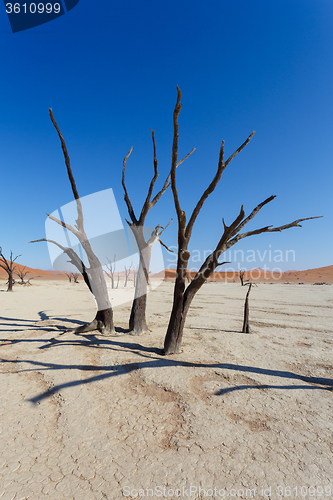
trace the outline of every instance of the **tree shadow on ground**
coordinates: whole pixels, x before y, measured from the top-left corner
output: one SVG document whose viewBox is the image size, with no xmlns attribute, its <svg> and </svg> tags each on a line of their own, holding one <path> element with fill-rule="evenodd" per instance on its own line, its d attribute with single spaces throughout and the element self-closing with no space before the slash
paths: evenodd
<svg viewBox="0 0 333 500">
<path fill-rule="evenodd" d="M 34 320 L 16 318 L 4 317 L 0 317 L 1 326 L 6 328 L 0 328 L 0 332 L 7 332 L 14 333 L 12 332 L 35 331 L 39 330 L 48 331 L 64 331 L 69 328 L 62 324 L 55 324 L 49 325 L 45 324 L 44 326 L 39 322 L 48 321 L 65 323 L 72 323 L 77 326 L 86 324 L 86 322 L 68 318 L 63 318 L 48 316 L 45 311 L 39 311 L 38 314 L 40 319 L 38 320 L 32 319 Z"/>
<path fill-rule="evenodd" d="M 186 326 L 184 327 L 185 329 L 196 330 L 213 331 L 216 332 L 233 333 L 242 333 L 241 331 L 229 330 L 221 329 L 217 328 L 213 328 L 195 327 L 186 327 Z"/>
<path fill-rule="evenodd" d="M 51 396 L 55 393 L 66 388 L 88 384 L 112 377 L 126 374 L 140 369 L 170 367 L 208 368 L 265 375 L 278 378 L 295 380 L 304 382 L 308 385 L 299 384 L 281 385 L 260 384 L 256 385 L 242 385 L 224 388 L 214 393 L 218 395 L 223 395 L 232 391 L 248 389 L 306 389 L 333 390 L 333 380 L 328 378 L 305 376 L 288 371 L 270 369 L 224 363 L 195 363 L 176 359 L 172 357 L 167 358 L 159 355 L 163 352 L 155 348 L 148 347 L 137 343 L 98 338 L 94 335 L 86 335 L 82 345 L 87 346 L 87 342 L 98 348 L 119 350 L 119 348 L 147 359 L 141 362 L 131 362 L 120 365 L 93 365 L 61 364 L 24 359 L 0 359 L 1 363 L 19 364 L 26 363 L 32 367 L 19 369 L 15 373 L 22 373 L 32 371 L 39 371 L 76 370 L 99 373 L 83 380 L 79 379 L 56 385 L 28 400 L 35 404 Z M 58 341 L 56 345 L 79 345 L 81 341 Z"/>
<path fill-rule="evenodd" d="M 65 388 L 83 385 L 116 376 L 128 373 L 144 368 L 181 367 L 220 369 L 230 371 L 263 375 L 285 379 L 298 380 L 306 384 L 274 385 L 264 384 L 242 385 L 223 388 L 213 394 L 219 396 L 235 391 L 249 389 L 304 389 L 333 390 L 333 380 L 329 378 L 316 377 L 299 375 L 289 371 L 262 368 L 225 363 L 197 363 L 180 360 L 178 355 L 164 357 L 161 349 L 143 345 L 135 341 L 134 336 L 130 337 L 132 341 L 121 340 L 117 337 L 106 337 L 98 333 L 94 334 L 75 334 L 75 338 L 66 339 L 62 337 L 67 327 L 60 325 L 44 325 L 38 325 L 39 321 L 7 318 L 0 318 L 0 320 L 17 321 L 22 330 L 33 330 L 58 331 L 60 336 L 49 339 L 42 338 L 38 339 L 0 339 L 3 343 L 14 344 L 22 342 L 33 342 L 43 344 L 38 348 L 42 350 L 58 347 L 73 346 L 116 351 L 120 350 L 140 356 L 147 359 L 141 362 L 131 362 L 120 365 L 85 365 L 49 363 L 26 359 L 0 359 L 2 363 L 18 364 L 27 363 L 33 367 L 19 370 L 15 373 L 35 371 L 77 370 L 91 372 L 103 372 L 84 380 L 80 379 L 56 385 L 28 400 L 35 404 L 51 396 L 55 393 Z M 44 310 L 39 312 L 40 321 L 59 321 L 63 323 L 86 324 L 84 322 L 67 318 L 49 317 Z M 116 327 L 117 334 L 128 334 L 128 329 Z M 208 329 L 214 331 L 226 331 L 218 329 Z M 189 327 L 193 329 L 199 328 Z"/>
</svg>

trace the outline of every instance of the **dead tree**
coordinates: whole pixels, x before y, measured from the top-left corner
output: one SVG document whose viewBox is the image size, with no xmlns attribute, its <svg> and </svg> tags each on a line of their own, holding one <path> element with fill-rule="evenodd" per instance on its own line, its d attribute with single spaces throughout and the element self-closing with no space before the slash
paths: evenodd
<svg viewBox="0 0 333 500">
<path fill-rule="evenodd" d="M 113 264 L 107 257 L 108 263 L 106 266 L 109 272 L 106 272 L 107 276 L 111 279 L 111 288 L 114 289 L 114 275 L 115 269 L 116 255 L 114 255 L 114 259 Z M 118 280 L 119 282 L 119 279 Z"/>
<path fill-rule="evenodd" d="M 143 231 L 146 217 L 150 209 L 155 206 L 158 201 L 170 185 L 170 173 L 161 189 L 152 200 L 153 191 L 155 183 L 158 177 L 156 150 L 154 131 L 152 131 L 154 174 L 149 186 L 147 195 L 140 214 L 139 218 L 136 217 L 129 197 L 125 183 L 125 174 L 126 164 L 133 148 L 130 149 L 123 162 L 122 180 L 122 184 L 124 192 L 124 198 L 131 221 L 126 221 L 131 229 L 135 238 L 139 252 L 139 266 L 136 278 L 135 295 L 132 306 L 129 322 L 129 329 L 131 334 L 136 335 L 140 335 L 148 330 L 146 319 L 146 312 L 147 290 L 149 279 L 149 269 L 152 249 L 155 242 L 159 240 L 161 244 L 169 250 L 160 240 L 160 236 L 170 223 L 163 228 L 161 225 L 157 225 L 147 240 L 146 239 Z M 194 150 L 192 150 L 186 157 L 177 164 L 178 167 Z"/>
<path fill-rule="evenodd" d="M 126 287 L 132 265 L 132 262 L 129 268 L 126 268 L 126 266 L 124 267 L 125 271 L 125 280 L 124 287 Z"/>
<path fill-rule="evenodd" d="M 243 286 L 249 281 L 244 279 L 245 273 L 245 271 L 241 270 L 239 270 L 238 275 L 241 282 L 241 285 Z"/>
<path fill-rule="evenodd" d="M 74 282 L 75 283 L 79 283 L 78 279 L 80 275 L 80 273 L 74 273 L 73 271 L 72 276 L 72 278 Z"/>
<path fill-rule="evenodd" d="M 249 286 L 246 296 L 244 307 L 244 318 L 242 330 L 242 333 L 251 333 L 251 331 L 249 323 L 249 295 L 253 284 L 250 281 Z"/>
<path fill-rule="evenodd" d="M 14 258 L 13 259 L 13 254 L 11 250 L 10 255 L 9 261 L 8 259 L 7 261 L 2 252 L 2 247 L 0 247 L 0 267 L 5 270 L 8 276 L 8 280 L 7 282 L 8 286 L 7 291 L 12 291 L 14 282 L 15 282 L 13 278 L 13 274 L 16 268 L 16 264 L 15 266 L 14 263 L 18 257 L 22 256 L 20 255 L 19 255 Z"/>
<path fill-rule="evenodd" d="M 224 161 L 224 140 L 221 145 L 217 170 L 213 179 L 197 203 L 187 224 L 185 212 L 181 208 L 176 185 L 176 168 L 177 164 L 179 132 L 178 117 L 182 106 L 180 89 L 177 87 L 178 94 L 173 116 L 174 131 L 172 152 L 171 177 L 171 185 L 178 222 L 178 247 L 177 270 L 174 292 L 173 305 L 164 344 L 164 351 L 165 355 L 181 352 L 181 345 L 186 316 L 192 301 L 197 292 L 217 267 L 226 262 L 219 263 L 220 256 L 232 246 L 237 243 L 240 239 L 265 232 L 277 232 L 293 227 L 300 227 L 301 221 L 317 218 L 313 217 L 303 219 L 299 219 L 291 223 L 278 227 L 267 226 L 253 231 L 239 233 L 242 229 L 259 211 L 265 205 L 276 197 L 271 196 L 261 203 L 245 219 L 245 213 L 242 205 L 239 215 L 228 227 L 222 218 L 224 230 L 222 236 L 218 242 L 215 249 L 206 259 L 198 272 L 189 285 L 185 287 L 186 273 L 190 254 L 188 247 L 195 221 L 209 195 L 214 191 L 226 167 L 231 161 L 251 140 L 255 132 L 250 135 L 246 140 L 228 159 Z"/>
<path fill-rule="evenodd" d="M 93 251 L 85 231 L 82 206 L 72 171 L 69 157 L 66 145 L 62 135 L 53 115 L 52 109 L 50 107 L 49 112 L 51 120 L 57 132 L 60 139 L 68 175 L 74 197 L 76 201 L 76 205 L 78 217 L 75 222 L 75 227 L 62 221 L 49 214 L 48 217 L 75 235 L 81 244 L 89 263 L 89 267 L 86 267 L 80 258 L 72 248 L 66 248 L 52 240 L 43 239 L 32 241 L 48 241 L 58 246 L 70 258 L 69 262 L 74 265 L 82 276 L 89 289 L 94 296 L 97 306 L 97 312 L 94 319 L 91 323 L 67 331 L 71 333 L 82 333 L 95 330 L 99 330 L 101 333 L 114 334 L 113 312 L 109 298 L 107 288 L 101 263 L 96 255 Z"/>
<path fill-rule="evenodd" d="M 137 273 L 138 272 L 137 269 L 134 269 L 133 272 L 133 284 L 134 288 L 136 287 L 136 283 Z"/>
<path fill-rule="evenodd" d="M 72 273 L 65 273 L 68 278 L 69 282 L 70 284 L 72 280 Z"/>
<path fill-rule="evenodd" d="M 31 285 L 30 280 L 34 278 L 31 278 L 29 280 L 25 281 L 25 277 L 30 273 L 27 271 L 25 271 L 26 267 L 25 266 L 21 269 L 18 269 L 15 273 L 20 279 L 21 280 L 17 283 L 20 285 Z"/>
</svg>

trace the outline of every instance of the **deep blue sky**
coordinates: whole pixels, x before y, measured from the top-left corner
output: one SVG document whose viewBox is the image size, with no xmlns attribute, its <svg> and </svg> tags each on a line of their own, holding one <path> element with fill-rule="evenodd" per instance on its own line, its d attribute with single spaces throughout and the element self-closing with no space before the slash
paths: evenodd
<svg viewBox="0 0 333 500">
<path fill-rule="evenodd" d="M 152 173 L 151 128 L 155 130 L 160 174 L 158 188 L 169 173 L 172 141 L 172 115 L 176 98 L 176 84 L 181 87 L 183 107 L 179 118 L 180 132 L 179 155 L 184 156 L 194 146 L 197 152 L 179 168 L 177 180 L 181 205 L 189 217 L 195 203 L 215 173 L 221 140 L 225 140 L 226 155 L 231 154 L 254 129 L 256 134 L 250 143 L 225 171 L 218 187 L 204 207 L 195 227 L 190 249 L 196 252 L 213 249 L 222 232 L 221 217 L 231 224 L 243 203 L 247 214 L 260 202 L 273 193 L 278 197 L 256 217 L 248 229 L 270 224 L 280 225 L 302 217 L 324 215 L 323 219 L 305 222 L 302 228 L 294 228 L 282 233 L 265 234 L 246 239 L 233 250 L 256 251 L 257 262 L 240 262 L 241 267 L 280 267 L 284 269 L 302 269 L 332 265 L 333 105 L 333 4 L 331 0 L 244 0 L 141 2 L 134 1 L 80 0 L 78 6 L 58 19 L 34 29 L 12 35 L 4 6 L 0 4 L 1 70 L 0 88 L 1 200 L 0 243 L 5 253 L 23 254 L 18 261 L 32 267 L 51 268 L 46 244 L 28 244 L 29 240 L 45 237 L 45 215 L 72 200 L 59 140 L 47 114 L 51 107 L 66 140 L 79 193 L 83 196 L 112 187 L 123 219 L 127 216 L 121 185 L 122 161 L 130 147 L 134 149 L 127 168 L 127 185 L 134 207 L 140 210 Z M 172 198 L 168 191 L 146 219 L 149 225 L 166 224 L 175 215 Z M 276 251 L 295 250 L 296 262 L 261 262 L 259 255 Z M 163 241 L 170 246 L 177 244 L 175 221 L 163 235 Z M 232 257 L 234 268 L 239 262 Z"/>
</svg>

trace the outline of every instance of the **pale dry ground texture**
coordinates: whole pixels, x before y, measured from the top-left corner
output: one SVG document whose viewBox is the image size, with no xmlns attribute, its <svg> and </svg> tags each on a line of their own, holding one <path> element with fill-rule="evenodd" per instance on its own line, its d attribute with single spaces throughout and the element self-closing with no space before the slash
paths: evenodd
<svg viewBox="0 0 333 500">
<path fill-rule="evenodd" d="M 277 486 L 293 488 L 290 498 L 303 498 L 333 498 L 328 489 L 310 496 L 306 487 L 333 487 L 333 372 L 332 368 L 333 352 L 333 286 L 262 284 L 251 291 L 250 301 L 251 335 L 240 334 L 246 288 L 237 284 L 211 283 L 204 286 L 196 298 L 186 324 L 183 354 L 166 357 L 160 355 L 170 310 L 173 288 L 172 283 L 164 283 L 149 295 L 148 314 L 151 332 L 140 337 L 132 337 L 125 334 L 113 337 L 65 334 L 50 342 L 65 327 L 92 319 L 95 313 L 94 301 L 83 283 L 77 285 L 64 282 L 36 282 L 30 287 L 15 287 L 13 294 L 0 291 L 1 317 L 1 432 L 0 437 L 1 463 L 0 500 L 25 499 L 122 499 L 125 487 L 146 492 L 147 488 L 166 487 L 164 498 L 176 498 L 169 489 L 188 487 L 226 489 L 225 498 L 250 498 L 246 488 L 255 489 L 255 498 L 278 499 Z M 131 304 L 126 304 L 115 308 L 115 325 L 126 329 Z M 193 488 L 191 498 L 222 498 L 217 494 L 195 494 Z M 262 488 L 270 488 L 271 494 L 262 495 Z M 191 492 L 181 490 L 182 499 Z"/>
</svg>

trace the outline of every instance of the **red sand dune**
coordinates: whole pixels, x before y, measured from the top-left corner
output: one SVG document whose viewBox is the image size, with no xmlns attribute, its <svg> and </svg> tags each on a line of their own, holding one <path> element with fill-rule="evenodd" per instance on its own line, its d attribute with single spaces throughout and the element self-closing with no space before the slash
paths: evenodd
<svg viewBox="0 0 333 500">
<path fill-rule="evenodd" d="M 65 272 L 56 271 L 50 270 L 46 271 L 38 269 L 34 269 L 15 262 L 14 265 L 17 268 L 14 270 L 14 279 L 20 280 L 15 273 L 15 271 L 21 270 L 25 267 L 24 272 L 28 272 L 24 280 L 28 280 L 29 278 L 40 279 L 48 280 L 67 279 Z M 7 274 L 4 269 L 0 268 L 0 279 L 7 279 Z"/>
<path fill-rule="evenodd" d="M 333 266 L 311 269 L 303 271 L 288 271 L 281 273 L 274 273 L 260 269 L 255 269 L 245 272 L 244 279 L 256 282 L 269 282 L 292 283 L 311 283 L 309 284 L 320 283 L 333 284 Z M 218 281 L 235 282 L 239 281 L 238 272 L 226 272 L 220 271 L 212 274 L 208 281 Z M 166 281 L 174 281 L 176 276 L 176 269 L 164 270 Z M 188 271 L 188 275 L 191 279 L 195 276 L 195 272 Z M 163 277 L 163 272 L 151 276 L 154 277 Z"/>
<path fill-rule="evenodd" d="M 313 284 L 318 283 L 333 284 L 333 265 L 324 267 L 300 271 L 288 271 L 281 273 L 273 273 L 260 269 L 255 269 L 245 272 L 244 279 L 249 279 L 256 282 L 269 282 L 292 283 L 306 283 Z M 48 270 L 48 271 L 26 267 L 25 270 L 29 273 L 26 277 L 26 279 L 32 278 L 40 280 L 67 280 L 66 272 Z M 214 282 L 215 281 L 239 282 L 238 272 L 226 272 L 220 271 L 212 274 L 208 281 Z M 176 276 L 176 269 L 168 269 L 159 273 L 151 275 L 151 278 L 163 278 L 167 281 L 174 281 Z M 7 273 L 0 267 L 0 279 L 7 279 Z M 195 272 L 188 271 L 188 275 L 191 279 L 195 276 Z M 16 264 L 17 269 L 23 269 L 24 265 Z M 125 272 L 120 272 L 121 276 Z"/>
</svg>

